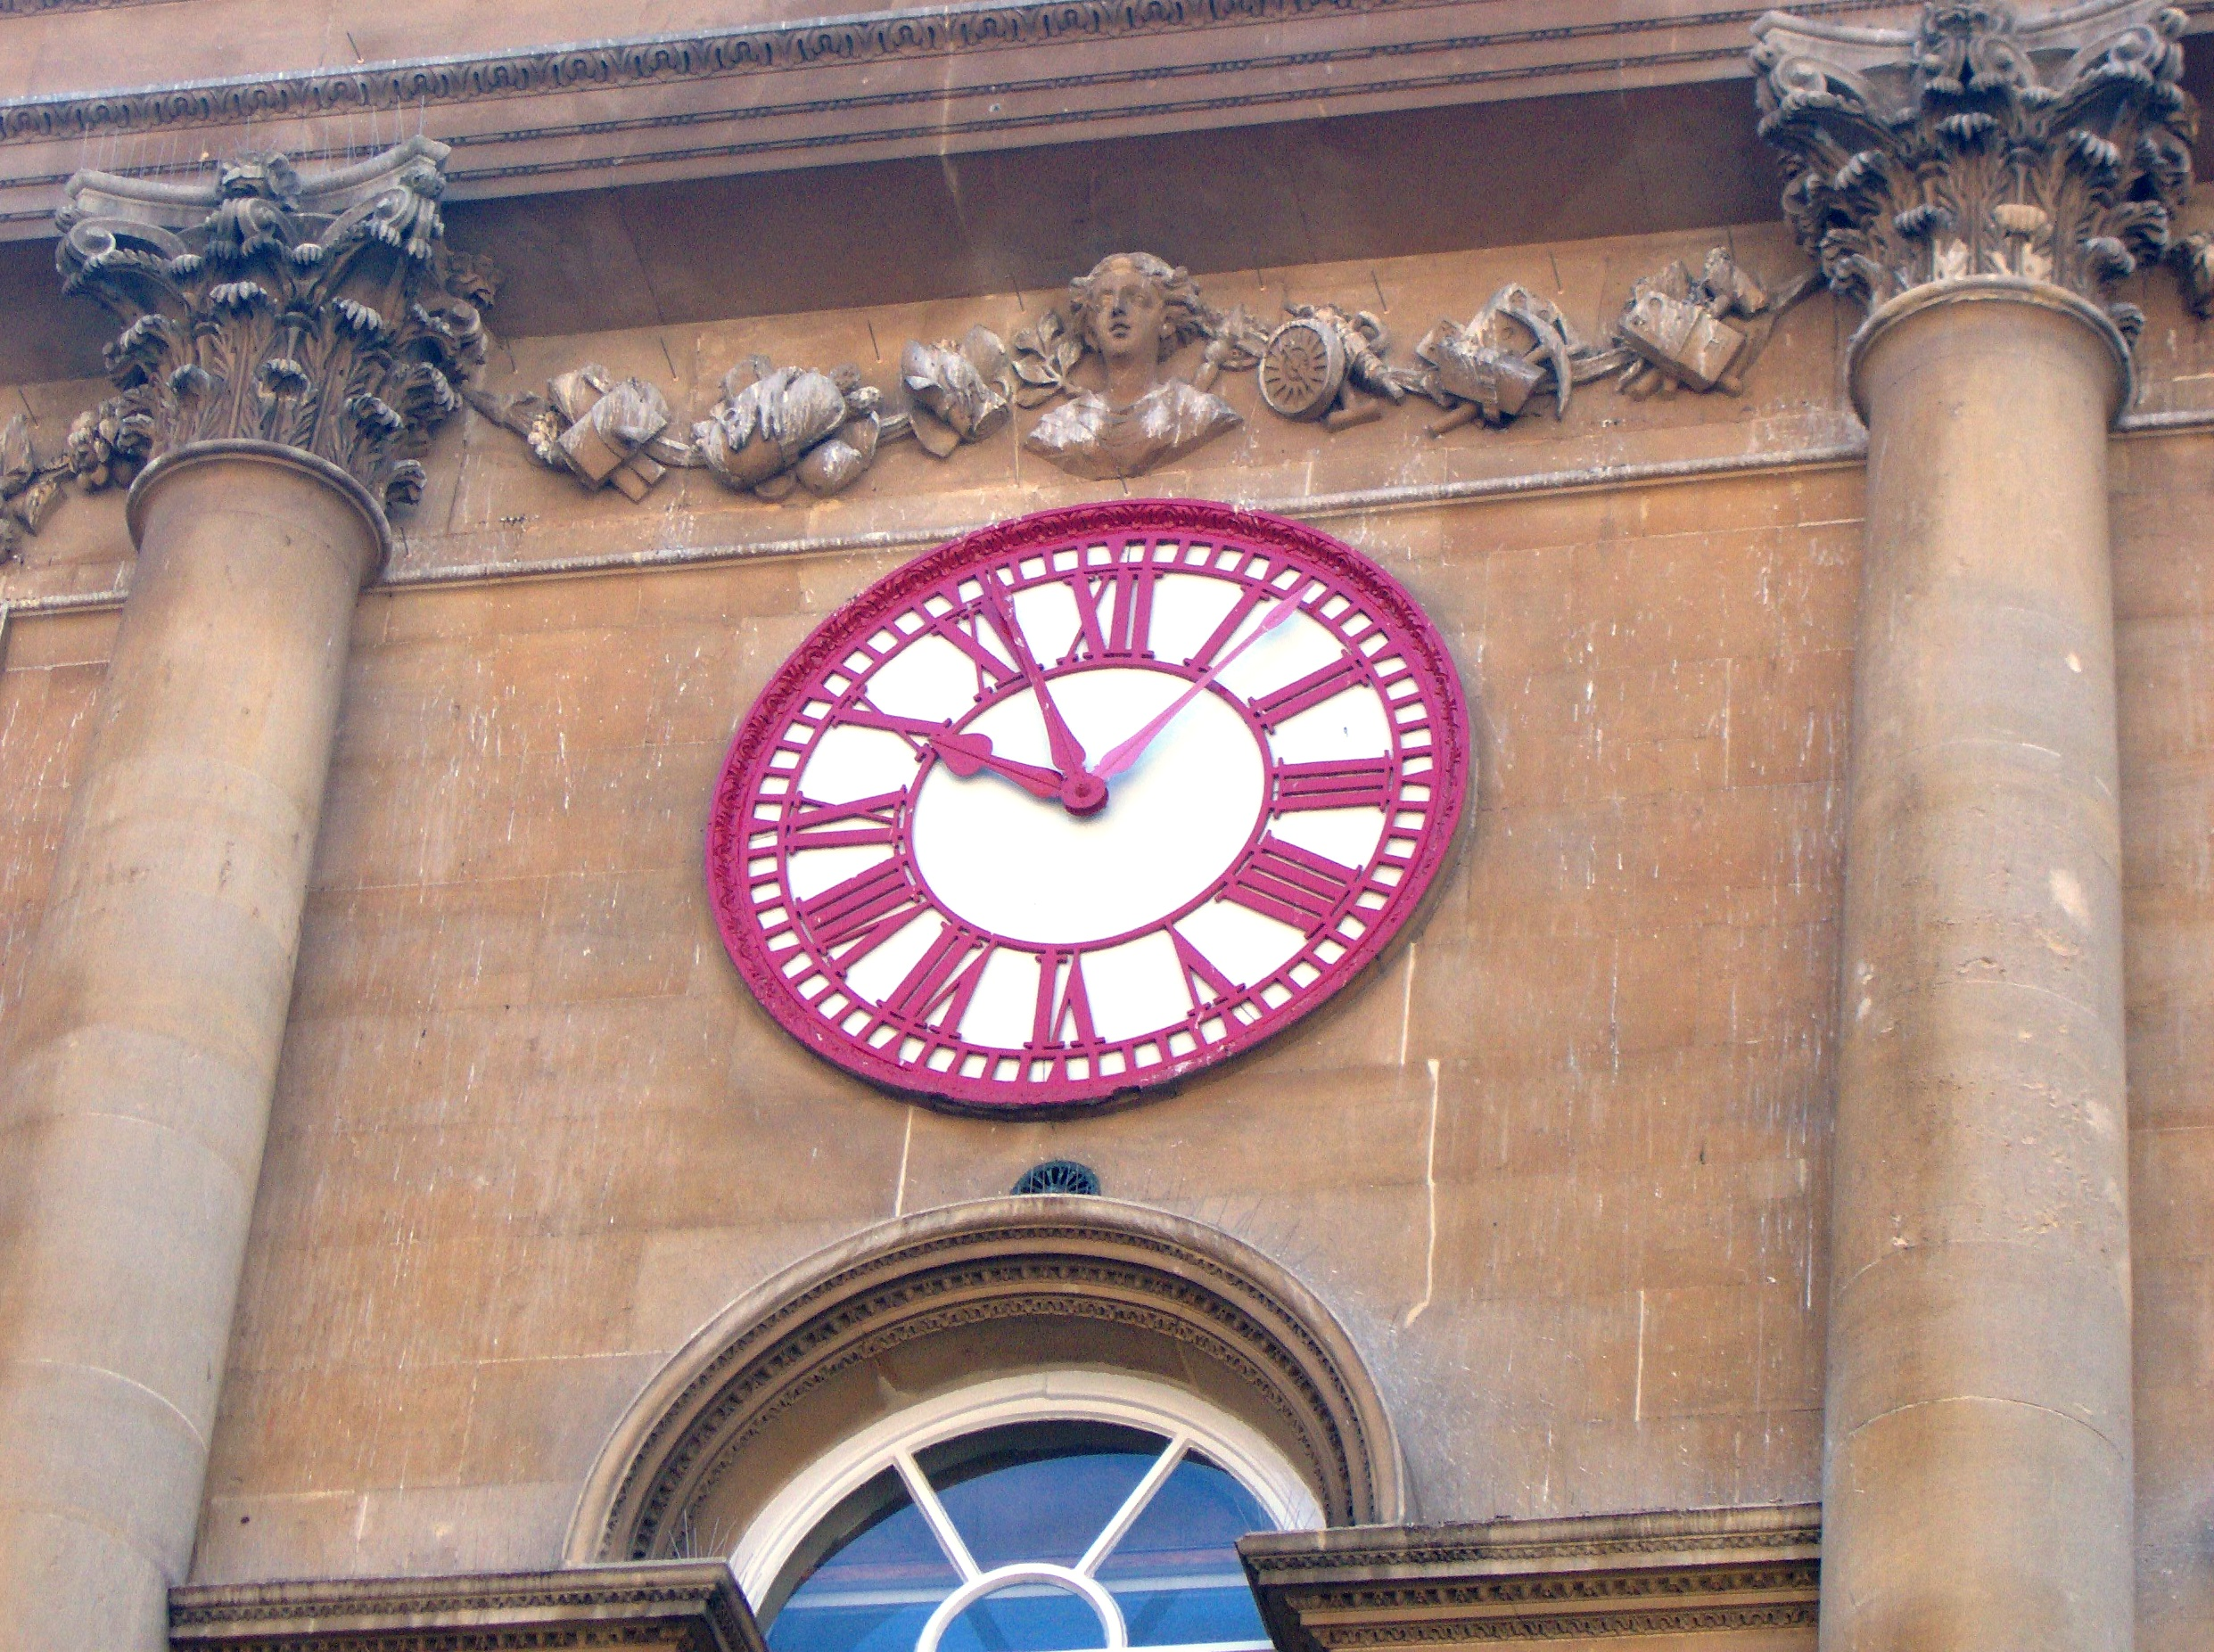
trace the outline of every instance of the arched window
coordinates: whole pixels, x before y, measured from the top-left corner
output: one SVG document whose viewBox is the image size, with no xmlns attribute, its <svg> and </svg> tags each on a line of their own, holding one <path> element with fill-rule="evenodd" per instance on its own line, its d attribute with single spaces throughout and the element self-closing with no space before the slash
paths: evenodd
<svg viewBox="0 0 2214 1652">
<path fill-rule="evenodd" d="M 734 1558 L 774 1652 L 1076 1652 L 1089 1648 L 1181 1648 L 1185 1652 L 1263 1652 L 1269 1644 L 1234 1546 L 1247 1532 L 1321 1525 L 1321 1508 L 1283 1456 L 1250 1427 L 1180 1389 L 1121 1373 L 1047 1373 L 982 1384 L 892 1415 L 831 1452 L 770 1501 Z"/>
</svg>

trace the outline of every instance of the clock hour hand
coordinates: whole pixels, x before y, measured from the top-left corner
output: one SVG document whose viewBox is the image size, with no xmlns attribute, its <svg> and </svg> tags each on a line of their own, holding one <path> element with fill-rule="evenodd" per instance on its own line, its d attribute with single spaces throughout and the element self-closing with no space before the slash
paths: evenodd
<svg viewBox="0 0 2214 1652">
<path fill-rule="evenodd" d="M 1062 801 L 1066 785 L 1063 776 L 1056 770 L 1009 760 L 994 754 L 989 736 L 979 734 L 939 732 L 930 736 L 929 744 L 949 769 L 963 779 L 988 769 L 1038 797 L 1049 801 Z"/>
<path fill-rule="evenodd" d="M 1226 669 L 1247 649 L 1266 633 L 1286 621 L 1298 607 L 1301 594 L 1297 590 L 1278 601 L 1263 616 L 1258 626 L 1205 671 L 1177 699 L 1133 734 L 1104 754 L 1093 771 L 1101 781 L 1114 779 L 1133 768 L 1155 738 Z"/>
</svg>

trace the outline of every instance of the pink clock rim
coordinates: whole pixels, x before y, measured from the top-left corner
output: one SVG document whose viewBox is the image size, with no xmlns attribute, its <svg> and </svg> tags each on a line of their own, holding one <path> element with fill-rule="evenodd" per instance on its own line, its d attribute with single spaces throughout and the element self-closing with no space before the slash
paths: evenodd
<svg viewBox="0 0 2214 1652">
<path fill-rule="evenodd" d="M 812 1054 L 882 1091 L 933 1110 L 967 1116 L 1042 1118 L 1090 1114 L 1171 1094 L 1182 1081 L 1262 1048 L 1340 996 L 1370 972 L 1423 912 L 1472 811 L 1476 764 L 1466 692 L 1457 662 L 1435 622 L 1390 572 L 1354 547 L 1296 521 L 1205 499 L 1146 498 L 1058 507 L 975 529 L 918 556 L 860 589 L 825 617 L 776 669 L 740 719 L 718 775 L 705 829 L 703 859 L 710 905 L 724 949 L 753 998 L 780 1028 Z M 1317 996 L 1303 995 L 1239 1037 L 1236 1033 L 1174 1061 L 1121 1073 L 1096 1097 L 979 1100 L 928 1088 L 934 1073 L 909 1073 L 835 1032 L 786 991 L 786 982 L 762 949 L 743 885 L 727 884 L 719 846 L 728 840 L 759 763 L 774 746 L 800 693 L 850 651 L 852 636 L 868 633 L 957 569 L 1082 537 L 1127 535 L 1136 530 L 1232 537 L 1260 549 L 1281 548 L 1329 569 L 1401 630 L 1444 692 L 1443 741 L 1435 752 L 1438 808 L 1404 884 L 1407 900 L 1394 901 L 1330 969 L 1338 984 Z"/>
</svg>

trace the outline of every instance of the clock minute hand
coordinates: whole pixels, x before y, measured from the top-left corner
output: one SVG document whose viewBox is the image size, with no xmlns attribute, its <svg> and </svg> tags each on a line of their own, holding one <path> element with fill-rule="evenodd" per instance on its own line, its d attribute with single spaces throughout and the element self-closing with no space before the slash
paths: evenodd
<svg viewBox="0 0 2214 1652">
<path fill-rule="evenodd" d="M 1037 699 L 1054 761 L 1071 776 L 1089 771 L 1086 755 L 1082 745 L 1065 722 L 1011 609 L 996 581 L 988 577 L 983 581 L 986 611 L 1005 641 Z"/>
<path fill-rule="evenodd" d="M 1064 777 L 1057 797 L 1072 815 L 1088 816 L 1098 812 L 1108 800 L 1105 781 L 1091 772 L 1084 749 L 1066 725 L 996 579 L 987 576 L 983 580 L 984 605 L 1036 697 L 1047 735 L 1049 750 Z"/>
<path fill-rule="evenodd" d="M 1181 695 L 1133 734 L 1105 753 L 1092 771 L 1100 780 L 1115 779 L 1133 767 L 1155 738 L 1201 693 L 1250 645 L 1289 618 L 1298 606 L 1301 594 L 1296 591 L 1279 600 L 1263 616 L 1259 625 L 1199 676 Z"/>
</svg>

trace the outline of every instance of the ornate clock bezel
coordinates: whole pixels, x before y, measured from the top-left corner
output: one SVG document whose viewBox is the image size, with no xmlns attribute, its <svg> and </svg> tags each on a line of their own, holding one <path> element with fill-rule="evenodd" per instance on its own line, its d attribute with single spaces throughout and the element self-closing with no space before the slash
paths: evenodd
<svg viewBox="0 0 2214 1652">
<path fill-rule="evenodd" d="M 916 558 L 841 604 L 776 670 L 743 719 L 719 777 L 706 833 L 706 872 L 712 910 L 726 949 L 755 1000 L 783 1030 L 819 1057 L 885 1092 L 946 1112 L 982 1116 L 1040 1118 L 1092 1112 L 1148 1098 L 1261 1046 L 1343 997 L 1419 924 L 1472 813 L 1475 767 L 1466 694 L 1455 661 L 1436 625 L 1395 579 L 1360 552 L 1302 523 L 1203 500 L 1138 499 L 1053 509 L 980 529 Z M 1288 554 L 1346 594 L 1388 630 L 1393 645 L 1434 688 L 1430 818 L 1383 907 L 1370 914 L 1358 938 L 1334 939 L 1342 950 L 1314 983 L 1247 1023 L 1218 1015 L 1223 1031 L 1189 1052 L 1117 1073 L 1024 1085 L 1036 1093 L 1008 1096 L 1009 1082 L 902 1065 L 846 1034 L 796 994 L 755 918 L 743 817 L 794 719 L 828 671 L 935 588 L 976 565 L 1139 535 Z M 1238 988 L 1257 999 L 1264 982 Z"/>
</svg>

